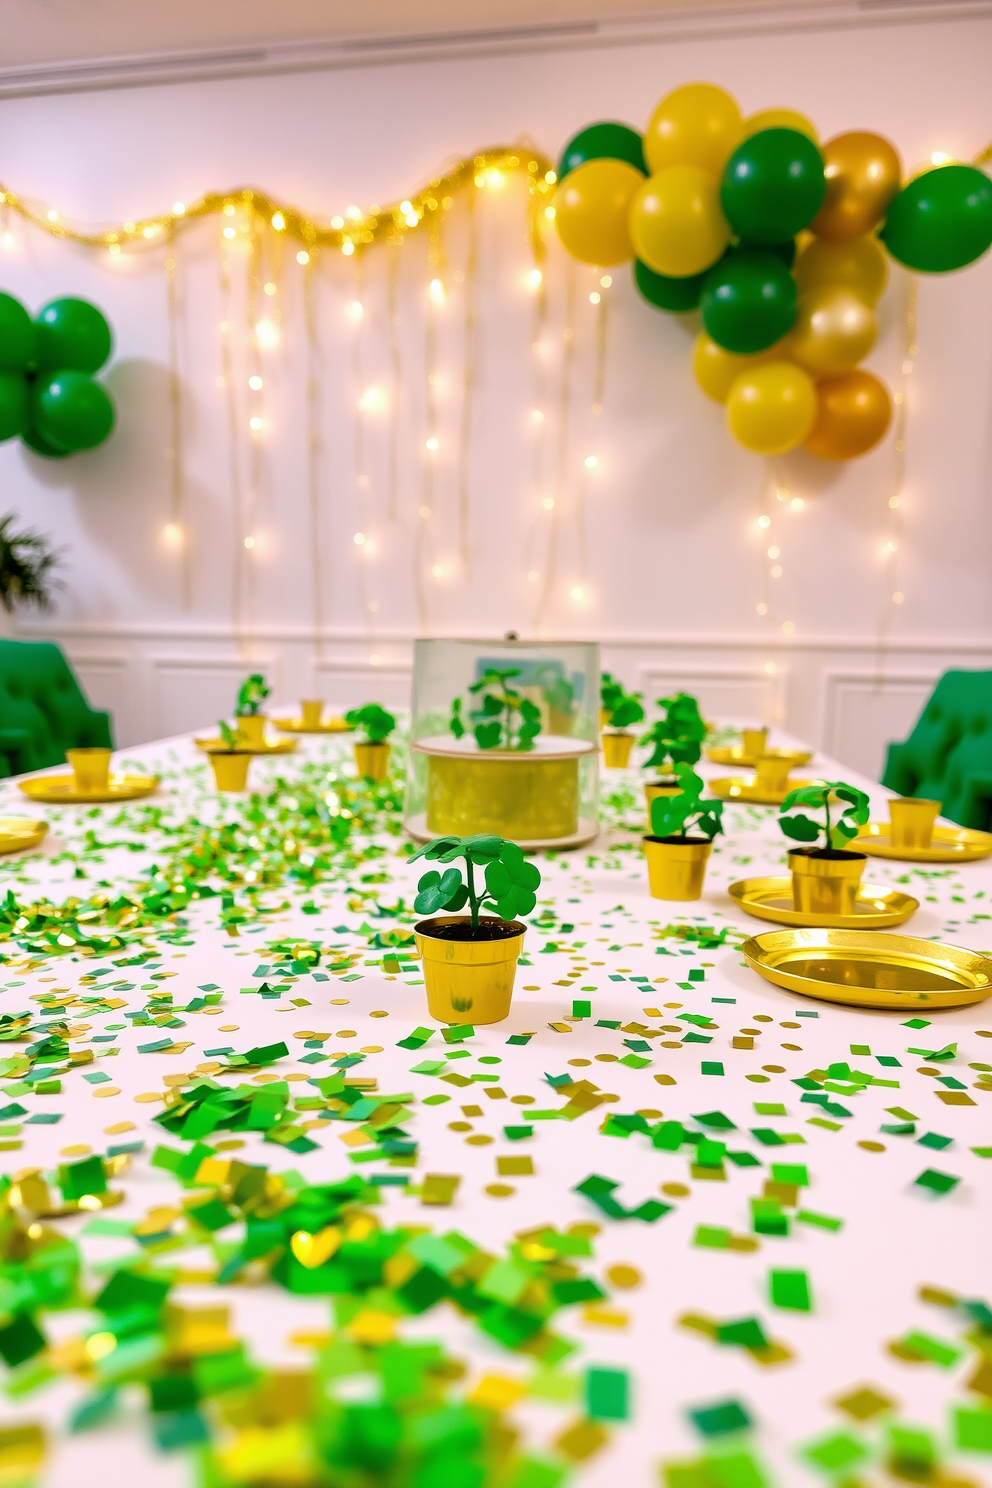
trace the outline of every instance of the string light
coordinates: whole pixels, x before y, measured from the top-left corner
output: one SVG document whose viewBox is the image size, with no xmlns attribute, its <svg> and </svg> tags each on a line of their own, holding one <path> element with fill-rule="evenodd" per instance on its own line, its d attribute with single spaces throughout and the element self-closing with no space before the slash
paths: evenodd
<svg viewBox="0 0 992 1488">
<path fill-rule="evenodd" d="M 296 255 L 296 262 L 302 266 L 308 265 L 310 259 L 310 253 L 306 250 L 299 250 Z"/>
<path fill-rule="evenodd" d="M 244 547 L 249 550 L 253 550 L 255 546 L 255 537 L 250 535 L 245 537 L 244 542 Z"/>
<path fill-rule="evenodd" d="M 256 415 L 249 418 L 249 426 L 252 431 L 256 433 L 262 429 L 263 425 L 263 419 Z"/>
<path fill-rule="evenodd" d="M 601 297 L 598 291 L 592 291 L 589 296 L 589 302 L 594 305 L 598 305 L 600 303 Z"/>
<path fill-rule="evenodd" d="M 771 518 L 765 514 L 761 514 L 757 520 L 757 525 L 764 530 L 771 526 Z"/>
<path fill-rule="evenodd" d="M 376 411 L 385 405 L 385 396 L 382 390 L 376 386 L 370 386 L 363 393 L 358 401 L 358 407 L 364 412 Z"/>
<path fill-rule="evenodd" d="M 612 285 L 612 277 L 609 275 L 603 275 L 600 279 L 600 286 L 604 289 L 609 289 Z"/>
<path fill-rule="evenodd" d="M 173 215 L 177 217 L 181 217 L 185 214 L 186 208 L 184 202 L 178 201 L 173 204 L 172 211 Z"/>
<path fill-rule="evenodd" d="M 540 268 L 533 268 L 528 272 L 527 279 L 528 286 L 533 290 L 539 289 L 542 285 L 544 276 Z"/>
<path fill-rule="evenodd" d="M 430 281 L 429 290 L 430 296 L 434 304 L 443 304 L 445 299 L 445 290 L 443 282 L 438 278 L 434 278 Z"/>
<path fill-rule="evenodd" d="M 355 298 L 349 304 L 347 308 L 347 314 L 352 321 L 359 321 L 363 318 L 364 312 L 363 304 L 360 299 Z"/>
<path fill-rule="evenodd" d="M 585 468 L 588 470 L 592 470 L 596 468 L 598 464 L 598 456 L 591 454 L 585 457 L 584 462 Z"/>
<path fill-rule="evenodd" d="M 360 531 L 354 534 L 353 541 L 356 545 L 360 546 L 364 545 L 366 541 L 366 535 Z"/>
<path fill-rule="evenodd" d="M 254 375 L 248 378 L 248 386 L 253 391 L 260 391 L 263 387 L 263 380 L 259 375 Z"/>
<path fill-rule="evenodd" d="M 257 343 L 261 349 L 273 349 L 278 346 L 280 337 L 278 328 L 273 321 L 264 318 L 255 325 L 255 335 Z"/>
<path fill-rule="evenodd" d="M 435 453 L 439 448 L 439 440 L 437 436 L 431 435 L 425 442 L 426 449 L 432 453 Z"/>
<path fill-rule="evenodd" d="M 178 524 L 170 522 L 163 528 L 163 536 L 168 546 L 177 547 L 181 546 L 183 539 L 183 534 L 181 529 Z"/>
</svg>

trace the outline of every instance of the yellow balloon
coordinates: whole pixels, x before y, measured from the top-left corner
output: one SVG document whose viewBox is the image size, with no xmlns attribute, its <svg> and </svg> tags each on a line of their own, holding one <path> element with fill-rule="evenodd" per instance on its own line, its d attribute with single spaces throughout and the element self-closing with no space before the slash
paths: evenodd
<svg viewBox="0 0 992 1488">
<path fill-rule="evenodd" d="M 823 286 L 808 291 L 800 297 L 795 322 L 787 337 L 788 355 L 817 377 L 833 375 L 853 368 L 871 349 L 877 336 L 877 320 L 874 309 L 848 289 L 841 287 Z"/>
<path fill-rule="evenodd" d="M 742 138 L 747 138 L 760 131 L 772 128 L 788 128 L 804 134 L 812 140 L 815 144 L 819 145 L 819 136 L 817 128 L 807 117 L 796 111 L 786 108 L 769 108 L 755 113 L 744 120 Z"/>
<path fill-rule="evenodd" d="M 697 337 L 693 351 L 693 370 L 698 385 L 707 396 L 719 403 L 726 403 L 732 386 L 739 375 L 747 369 L 781 356 L 777 349 L 752 355 L 741 355 L 730 352 L 719 345 L 703 331 Z"/>
<path fill-rule="evenodd" d="M 644 154 L 652 174 L 674 165 L 693 165 L 706 170 L 718 180 L 730 155 L 742 138 L 742 118 L 737 104 L 729 94 L 712 84 L 696 83 L 680 87 L 665 96 L 654 111 L 644 135 Z"/>
<path fill-rule="evenodd" d="M 799 292 L 830 286 L 847 288 L 869 304 L 876 304 L 883 292 L 888 278 L 887 257 L 874 235 L 870 234 L 835 244 L 822 238 L 811 237 L 807 246 L 801 249 L 793 270 Z"/>
<path fill-rule="evenodd" d="M 563 245 L 570 254 L 581 261 L 599 266 L 611 266 L 630 260 L 634 255 L 629 226 L 631 204 L 645 179 L 642 173 L 626 162 L 610 159 L 595 159 L 579 165 L 566 176 L 555 196 L 555 225 Z"/>
<path fill-rule="evenodd" d="M 727 422 L 731 433 L 746 448 L 760 454 L 775 455 L 796 447 L 804 441 L 813 425 L 817 411 L 817 397 L 814 383 L 807 373 L 792 363 L 778 360 L 745 370 L 734 382 L 727 403 Z"/>
<path fill-rule="evenodd" d="M 630 233 L 637 257 L 657 273 L 672 277 L 686 277 L 703 272 L 720 258 L 730 239 L 730 229 L 720 206 L 718 185 L 715 178 L 699 167 L 684 165 L 670 167 L 644 181 L 634 200 L 630 212 Z"/>
</svg>

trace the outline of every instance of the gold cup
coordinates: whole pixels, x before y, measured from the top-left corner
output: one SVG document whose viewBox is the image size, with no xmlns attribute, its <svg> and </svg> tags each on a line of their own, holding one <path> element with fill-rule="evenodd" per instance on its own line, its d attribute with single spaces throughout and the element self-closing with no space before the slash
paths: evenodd
<svg viewBox="0 0 992 1488">
<path fill-rule="evenodd" d="M 768 731 L 766 727 L 756 729 L 752 728 L 746 728 L 741 731 L 741 746 L 743 754 L 752 759 L 757 759 L 765 753 Z"/>
<path fill-rule="evenodd" d="M 303 729 L 314 730 L 320 729 L 324 704 L 322 700 L 301 700 L 301 714 Z"/>
<path fill-rule="evenodd" d="M 941 809 L 942 802 L 921 798 L 897 798 L 889 801 L 890 824 L 890 842 L 893 847 L 905 849 L 925 849 L 931 846 L 934 825 Z"/>
<path fill-rule="evenodd" d="M 237 730 L 240 747 L 251 749 L 264 749 L 266 741 L 265 737 L 267 720 L 266 716 L 261 714 L 253 715 L 249 714 L 237 716 Z"/>
<path fill-rule="evenodd" d="M 469 916 L 442 916 L 419 922 L 414 928 L 416 944 L 422 955 L 428 1011 L 438 1022 L 480 1025 L 503 1021 L 509 1014 L 517 963 L 522 948 L 525 925 L 511 921 L 519 934 L 495 940 L 477 941 L 452 940 L 431 935 L 432 927 L 469 922 Z"/>
<path fill-rule="evenodd" d="M 792 875 L 793 906 L 796 911 L 809 915 L 845 917 L 853 915 L 867 856 L 856 852 L 840 851 L 833 857 L 813 856 L 801 848 L 789 851 L 788 860 Z"/>
<path fill-rule="evenodd" d="M 779 756 L 774 754 L 766 754 L 757 758 L 755 784 L 763 793 L 776 794 L 787 792 L 788 778 L 795 761 L 792 755 Z"/>
<path fill-rule="evenodd" d="M 109 786 L 110 766 L 112 752 L 110 748 L 96 747 L 70 749 L 66 751 L 66 758 L 73 772 L 77 791 L 81 793 L 92 792 L 106 792 Z"/>
</svg>

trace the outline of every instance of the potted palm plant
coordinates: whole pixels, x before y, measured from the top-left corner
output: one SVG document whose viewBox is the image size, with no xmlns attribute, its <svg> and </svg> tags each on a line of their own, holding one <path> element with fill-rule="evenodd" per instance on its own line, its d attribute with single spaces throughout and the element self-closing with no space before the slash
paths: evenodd
<svg viewBox="0 0 992 1488">
<path fill-rule="evenodd" d="M 0 604 L 7 615 L 13 615 L 19 606 L 34 607 L 41 611 L 51 610 L 53 602 L 53 589 L 61 585 L 54 572 L 61 560 L 60 552 L 50 547 L 48 539 L 41 534 L 28 530 L 17 532 L 12 528 L 16 517 L 11 513 L 0 519 Z"/>
<path fill-rule="evenodd" d="M 650 805 L 651 833 L 642 839 L 647 863 L 651 896 L 660 899 L 686 901 L 700 899 L 702 892 L 706 868 L 714 837 L 723 830 L 722 819 L 723 801 L 701 798 L 703 780 L 686 763 L 675 763 L 674 770 L 680 788 L 677 794 L 656 796 Z"/>
<path fill-rule="evenodd" d="M 641 693 L 627 693 L 620 683 L 613 683 L 607 690 L 606 721 L 602 731 L 602 741 L 605 765 L 610 768 L 624 768 L 628 766 L 635 737 L 629 730 L 629 725 L 643 721 L 645 717 Z"/>
<path fill-rule="evenodd" d="M 822 782 L 791 791 L 782 802 L 779 812 L 779 824 L 784 834 L 795 841 L 815 845 L 822 836 L 822 844 L 789 849 L 788 860 L 792 875 L 793 901 L 796 910 L 815 915 L 852 915 L 866 859 L 865 853 L 848 851 L 846 846 L 869 819 L 869 799 L 867 794 L 844 782 Z M 802 806 L 823 811 L 823 823 L 795 809 Z M 831 818 L 831 804 L 840 805 L 841 810 Z"/>
<path fill-rule="evenodd" d="M 653 752 L 645 763 L 645 768 L 656 768 L 660 773 L 654 780 L 646 781 L 644 787 L 648 811 L 655 796 L 676 794 L 682 789 L 674 770 L 675 764 L 682 763 L 692 766 L 698 762 L 706 732 L 706 725 L 701 717 L 696 697 L 680 691 L 676 696 L 657 700 L 657 707 L 664 709 L 663 716 L 654 722 L 639 742 L 643 745 L 652 744 Z"/>
<path fill-rule="evenodd" d="M 420 878 L 414 905 L 416 912 L 435 917 L 418 921 L 413 930 L 422 957 L 429 1013 L 440 1022 L 484 1024 L 502 1021 L 509 1013 L 516 967 L 526 928 L 516 917 L 533 911 L 542 875 L 517 846 L 496 836 L 479 834 L 467 837 L 442 837 L 422 847 L 408 859 L 412 863 L 421 857 L 444 866 L 463 858 L 466 878 L 458 867 L 430 870 Z M 488 902 L 497 914 L 482 916 L 481 909 Z M 483 884 L 476 883 L 476 869 L 482 872 Z M 467 905 L 468 915 L 456 913 Z"/>
<path fill-rule="evenodd" d="M 248 676 L 242 683 L 238 692 L 235 710 L 238 734 L 243 745 L 248 748 L 264 748 L 267 718 L 260 708 L 271 692 L 263 675 L 255 673 Z"/>
<path fill-rule="evenodd" d="M 390 752 L 388 736 L 396 727 L 396 718 L 377 703 L 368 703 L 359 708 L 351 710 L 345 714 L 345 721 L 351 728 L 362 730 L 362 736 L 354 743 L 354 753 L 359 774 L 368 780 L 383 781 L 388 775 Z"/>
</svg>

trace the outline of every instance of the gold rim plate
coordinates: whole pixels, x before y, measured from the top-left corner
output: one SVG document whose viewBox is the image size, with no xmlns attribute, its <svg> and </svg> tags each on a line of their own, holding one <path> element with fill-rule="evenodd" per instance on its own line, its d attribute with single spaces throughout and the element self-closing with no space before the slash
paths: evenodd
<svg viewBox="0 0 992 1488">
<path fill-rule="evenodd" d="M 958 826 L 938 824 L 934 826 L 931 845 L 927 848 L 906 848 L 894 846 L 891 841 L 891 824 L 887 822 L 869 822 L 858 831 L 857 847 L 868 855 L 908 862 L 958 862 L 978 860 L 992 854 L 992 834 Z"/>
<path fill-rule="evenodd" d="M 0 817 L 0 854 L 24 850 L 38 845 L 48 832 L 48 823 L 42 820 L 18 817 Z"/>
<path fill-rule="evenodd" d="M 194 742 L 198 748 L 204 751 L 248 753 L 255 755 L 282 754 L 293 752 L 297 747 L 298 740 L 294 739 L 267 741 L 262 745 L 249 745 L 239 741 L 233 751 L 228 749 L 220 736 L 208 738 L 196 738 Z"/>
<path fill-rule="evenodd" d="M 329 721 L 314 727 L 304 726 L 302 718 L 276 718 L 272 720 L 276 728 L 284 732 L 298 734 L 334 734 L 351 733 L 355 731 L 342 718 L 332 717 Z"/>
<path fill-rule="evenodd" d="M 111 775 L 107 789 L 80 791 L 76 788 L 75 777 L 70 773 L 57 775 L 41 776 L 18 782 L 19 789 L 31 799 L 54 804 L 97 804 L 136 799 L 150 794 L 160 784 L 157 776 L 134 775 Z"/>
<path fill-rule="evenodd" d="M 723 777 L 707 781 L 708 787 L 712 793 L 722 800 L 747 804 L 780 805 L 791 791 L 823 782 L 808 779 L 798 779 L 790 780 L 785 788 L 779 792 L 772 792 L 759 788 L 754 778 L 736 777 Z"/>
<path fill-rule="evenodd" d="M 834 916 L 809 914 L 793 909 L 792 877 L 767 877 L 743 880 L 730 885 L 728 891 L 747 913 L 755 917 L 786 925 L 807 927 L 874 930 L 895 927 L 908 919 L 920 905 L 918 900 L 906 894 L 878 885 L 861 883 L 854 916 Z"/>
<path fill-rule="evenodd" d="M 741 745 L 737 746 L 716 746 L 705 750 L 705 758 L 714 764 L 747 768 L 756 768 L 759 758 L 746 752 Z M 813 752 L 808 750 L 792 750 L 773 748 L 766 751 L 766 755 L 775 758 L 781 758 L 787 755 L 795 761 L 797 767 L 807 763 L 813 758 Z"/>
<path fill-rule="evenodd" d="M 922 939 L 874 931 L 806 928 L 771 932 L 745 940 L 741 949 L 749 965 L 765 979 L 777 985 L 812 998 L 862 1008 L 935 1011 L 978 1003 L 992 994 L 992 959 L 975 952 Z"/>
</svg>

